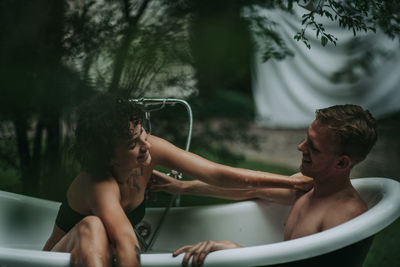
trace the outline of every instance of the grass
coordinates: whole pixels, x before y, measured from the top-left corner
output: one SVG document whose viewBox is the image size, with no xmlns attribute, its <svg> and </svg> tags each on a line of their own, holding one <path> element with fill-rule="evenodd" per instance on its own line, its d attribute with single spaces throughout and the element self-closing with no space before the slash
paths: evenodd
<svg viewBox="0 0 400 267">
<path fill-rule="evenodd" d="M 363 266 L 364 267 L 376 267 L 385 266 L 389 267 L 400 266 L 399 240 L 400 240 L 400 219 L 397 219 L 396 221 L 386 228 L 377 234 L 375 237 Z"/>
</svg>

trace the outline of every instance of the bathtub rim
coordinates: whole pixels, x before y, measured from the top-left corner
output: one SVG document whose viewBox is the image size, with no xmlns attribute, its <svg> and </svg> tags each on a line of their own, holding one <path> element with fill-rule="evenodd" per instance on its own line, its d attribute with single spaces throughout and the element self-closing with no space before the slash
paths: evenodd
<svg viewBox="0 0 400 267">
<path fill-rule="evenodd" d="M 393 222 L 399 217 L 400 209 L 400 183 L 388 178 L 371 177 L 367 178 L 359 178 L 350 180 L 357 187 L 363 187 L 372 188 L 381 187 L 379 191 L 383 194 L 382 198 L 374 207 L 363 214 L 345 223 L 320 233 L 315 234 L 292 240 L 257 246 L 250 246 L 242 248 L 217 251 L 207 256 L 204 266 L 250 266 L 265 265 L 268 258 L 267 264 L 276 264 L 305 259 L 324 254 L 337 250 L 362 240 L 371 236 L 382 230 Z M 69 266 L 70 253 L 51 252 L 23 249 L 0 247 L 0 258 L 3 260 L 13 260 L 13 262 L 30 262 L 34 266 Z M 143 266 L 180 266 L 183 255 L 173 258 L 171 253 L 154 253 L 141 255 Z M 39 199 L 2 191 L 17 199 L 20 195 L 20 199 L 28 198 L 37 203 L 47 203 L 53 208 L 57 208 L 60 203 L 52 201 Z M 49 264 L 35 265 L 36 261 L 40 262 L 42 260 Z M 367 226 L 363 221 L 367 219 L 368 221 Z M 235 205 L 236 203 L 223 205 Z M 229 262 L 225 261 L 228 257 Z"/>
</svg>

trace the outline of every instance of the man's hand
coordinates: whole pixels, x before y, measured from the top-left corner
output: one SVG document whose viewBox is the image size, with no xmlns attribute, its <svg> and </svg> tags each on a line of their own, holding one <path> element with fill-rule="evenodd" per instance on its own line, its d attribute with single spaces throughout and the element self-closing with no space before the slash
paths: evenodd
<svg viewBox="0 0 400 267">
<path fill-rule="evenodd" d="M 314 184 L 313 179 L 307 176 L 305 176 L 300 172 L 299 172 L 289 177 L 294 181 L 294 189 L 302 191 L 308 191 L 312 188 Z"/>
<path fill-rule="evenodd" d="M 206 256 L 211 252 L 218 250 L 238 248 L 241 246 L 234 242 L 225 240 L 215 241 L 204 241 L 191 245 L 187 245 L 180 248 L 173 252 L 173 256 L 175 257 L 181 253 L 185 253 L 185 255 L 182 262 L 182 266 L 187 266 L 191 257 L 192 259 L 192 266 L 197 267 L 202 265 Z"/>
<path fill-rule="evenodd" d="M 172 194 L 181 194 L 184 183 L 161 172 L 154 170 L 153 171 L 152 176 L 150 180 L 150 191 L 154 192 L 158 192 L 163 191 Z"/>
</svg>

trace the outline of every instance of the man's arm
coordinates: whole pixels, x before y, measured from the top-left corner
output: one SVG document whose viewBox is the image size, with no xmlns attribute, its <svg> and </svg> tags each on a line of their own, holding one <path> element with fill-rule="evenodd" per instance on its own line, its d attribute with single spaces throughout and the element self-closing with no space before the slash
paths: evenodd
<svg viewBox="0 0 400 267">
<path fill-rule="evenodd" d="M 296 200 L 300 193 L 299 191 L 293 189 L 279 188 L 263 188 L 241 189 L 227 189 L 211 185 L 198 180 L 187 181 L 183 181 L 172 178 L 165 174 L 154 170 L 153 172 L 151 190 L 155 192 L 162 191 L 172 194 L 178 194 L 191 195 L 204 196 L 234 200 L 240 200 L 255 199 L 255 198 L 267 200 L 273 202 L 291 205 Z"/>
</svg>

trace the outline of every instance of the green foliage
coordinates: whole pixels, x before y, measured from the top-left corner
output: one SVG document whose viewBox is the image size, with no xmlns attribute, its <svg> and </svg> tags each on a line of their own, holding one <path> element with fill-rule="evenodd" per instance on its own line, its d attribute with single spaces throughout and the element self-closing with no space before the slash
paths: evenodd
<svg viewBox="0 0 400 267">
<path fill-rule="evenodd" d="M 210 98 L 218 90 L 222 88 L 227 90 L 245 93 L 249 93 L 251 84 L 250 77 L 251 77 L 252 57 L 254 45 L 249 27 L 248 21 L 241 16 L 242 5 L 236 1 L 224 0 L 217 1 L 209 0 L 202 1 L 187 1 L 192 3 L 191 7 L 185 10 L 191 14 L 188 25 L 188 29 L 190 37 L 190 48 L 193 58 L 193 65 L 196 71 L 195 75 L 200 97 Z"/>
<path fill-rule="evenodd" d="M 194 132 L 192 150 L 208 158 L 207 151 L 209 151 L 215 156 L 211 159 L 219 162 L 223 160 L 227 162 L 231 165 L 236 165 L 244 159 L 243 156 L 231 153 L 230 146 L 237 142 L 244 142 L 257 147 L 258 143 L 256 137 L 250 134 L 248 130 L 253 121 L 254 115 L 254 105 L 252 96 L 241 93 L 220 89 L 214 93 L 212 97 L 195 99 L 192 104 L 193 111 L 196 116 L 196 120 L 198 124 Z"/>
<path fill-rule="evenodd" d="M 0 168 L 0 174 L 1 178 L 0 189 L 1 190 L 9 192 L 21 193 L 21 183 L 19 178 L 19 174 L 17 169 L 9 168 L 6 169 Z"/>
<path fill-rule="evenodd" d="M 294 55 L 286 46 L 279 33 L 274 26 L 280 23 L 279 21 L 259 15 L 259 9 L 277 10 L 281 10 L 292 14 L 294 5 L 299 5 L 304 7 L 304 13 L 302 17 L 302 28 L 295 34 L 294 39 L 301 42 L 310 49 L 311 45 L 305 34 L 311 29 L 315 32 L 317 39 L 320 38 L 321 45 L 325 46 L 329 43 L 336 45 L 338 39 L 331 33 L 327 32 L 322 22 L 323 18 L 337 22 L 339 26 L 353 32 L 354 36 L 359 32 L 366 32 L 370 31 L 375 32 L 379 28 L 386 34 L 392 38 L 398 37 L 400 32 L 400 3 L 395 0 L 348 0 L 344 1 L 330 0 L 293 0 L 289 1 L 281 0 L 275 0 L 273 1 L 248 1 L 242 4 L 248 8 L 247 19 L 251 21 L 253 25 L 253 31 L 262 41 L 263 60 L 265 61 L 271 58 L 281 60 L 288 56 Z"/>
<path fill-rule="evenodd" d="M 167 83 L 171 86 L 180 86 L 189 78 L 173 73 L 170 68 L 178 69 L 191 61 L 188 49 L 188 36 L 185 29 L 187 21 L 187 16 L 175 17 L 174 13 L 169 11 L 169 5 L 162 1 L 88 1 L 81 3 L 77 1 L 69 0 L 66 12 L 66 37 L 64 45 L 69 49 L 68 59 L 70 63 L 77 67 L 87 81 L 99 90 L 118 92 L 122 95 L 140 97 L 151 89 L 158 89 Z"/>
<path fill-rule="evenodd" d="M 14 192 L 21 193 L 20 173 L 18 171 L 18 166 L 16 149 L 16 140 L 10 134 L 11 131 L 7 131 L 6 124 L 1 125 L 0 138 L 0 175 L 1 179 L 0 186 L 0 190 L 2 190 Z"/>
<path fill-rule="evenodd" d="M 280 34 L 276 29 L 276 26 L 280 23 L 275 19 L 271 18 L 260 12 L 260 10 L 267 9 L 281 9 L 286 12 L 291 13 L 292 6 L 291 1 L 286 5 L 281 1 L 255 1 L 254 4 L 247 3 L 244 15 L 249 22 L 251 26 L 251 30 L 258 40 L 257 44 L 258 48 L 263 52 L 262 57 L 263 61 L 266 61 L 272 58 L 279 60 L 283 60 L 287 56 L 294 56 L 293 52 L 288 48 L 285 42 L 282 38 Z"/>
<path fill-rule="evenodd" d="M 355 36 L 360 31 L 366 32 L 371 31 L 375 32 L 378 26 L 388 35 L 393 38 L 397 36 L 400 32 L 400 5 L 398 1 L 372 1 L 361 0 L 343 1 L 325 0 L 323 1 L 309 1 L 306 7 L 309 11 L 302 16 L 302 24 L 304 28 L 296 34 L 294 38 L 298 41 L 303 41 L 309 49 L 310 47 L 309 42 L 305 36 L 306 29 L 311 26 L 316 32 L 316 38 L 321 37 L 321 43 L 324 47 L 328 41 L 336 45 L 337 38 L 331 34 L 326 32 L 323 24 L 317 22 L 316 17 L 321 18 L 325 17 L 332 21 L 337 21 L 340 27 L 351 30 Z"/>
<path fill-rule="evenodd" d="M 400 256 L 397 245 L 400 237 L 400 219 L 397 219 L 394 223 L 380 232 L 376 234 L 365 261 L 363 267 L 368 267 L 391 266 L 397 266 L 400 261 Z"/>
</svg>

